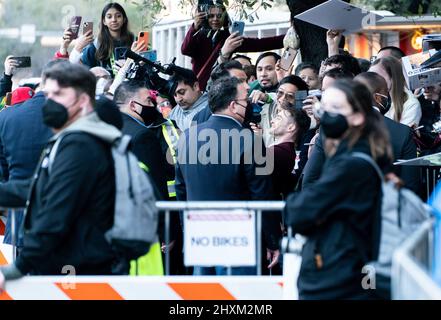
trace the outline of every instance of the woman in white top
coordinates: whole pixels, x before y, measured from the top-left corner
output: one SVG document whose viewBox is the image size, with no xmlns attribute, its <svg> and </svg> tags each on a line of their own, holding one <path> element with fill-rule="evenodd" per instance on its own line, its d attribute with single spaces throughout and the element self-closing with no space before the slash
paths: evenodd
<svg viewBox="0 0 441 320">
<path fill-rule="evenodd" d="M 400 61 L 395 58 L 390 56 L 376 60 L 368 71 L 374 72 L 384 77 L 387 83 L 392 103 L 390 110 L 384 115 L 391 119 L 409 126 L 418 126 L 422 115 L 420 103 L 419 102 L 408 88 L 404 77 Z"/>
</svg>

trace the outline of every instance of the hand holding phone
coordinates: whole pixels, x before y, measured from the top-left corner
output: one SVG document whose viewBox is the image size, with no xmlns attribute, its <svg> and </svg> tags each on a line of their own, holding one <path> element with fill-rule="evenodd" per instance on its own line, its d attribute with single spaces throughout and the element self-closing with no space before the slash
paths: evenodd
<svg viewBox="0 0 441 320">
<path fill-rule="evenodd" d="M 74 16 L 71 20 L 68 31 L 69 30 L 72 34 L 72 35 L 71 39 L 73 40 L 78 38 L 78 36 L 82 19 L 82 17 L 80 16 Z"/>
<path fill-rule="evenodd" d="M 141 51 L 148 51 L 149 37 L 149 32 L 145 31 L 143 31 L 139 32 L 139 33 L 137 42 L 142 46 L 141 49 Z"/>
<path fill-rule="evenodd" d="M 304 101 L 307 99 L 308 95 L 308 94 L 306 90 L 301 90 L 303 91 L 297 91 L 295 94 L 295 108 L 299 110 L 303 110 L 304 105 Z"/>
<path fill-rule="evenodd" d="M 297 50 L 296 50 L 292 48 L 286 48 L 284 52 L 280 61 L 280 68 L 286 71 L 288 71 L 293 63 L 297 55 Z"/>
<path fill-rule="evenodd" d="M 83 27 L 83 35 L 85 35 L 90 32 L 93 34 L 93 22 L 84 22 Z"/>
<path fill-rule="evenodd" d="M 27 56 L 23 57 L 12 57 L 13 61 L 14 59 L 16 63 L 16 68 L 27 68 L 31 67 L 31 58 L 30 56 Z"/>
<path fill-rule="evenodd" d="M 13 56 L 8 56 L 5 61 L 4 66 L 5 69 L 4 73 L 9 76 L 12 76 L 14 73 L 15 69 L 16 69 L 18 64 L 17 63 L 13 58 Z"/>
<path fill-rule="evenodd" d="M 231 32 L 229 33 L 238 33 L 239 36 L 243 36 L 245 27 L 245 23 L 242 21 L 234 21 L 231 26 Z"/>
</svg>

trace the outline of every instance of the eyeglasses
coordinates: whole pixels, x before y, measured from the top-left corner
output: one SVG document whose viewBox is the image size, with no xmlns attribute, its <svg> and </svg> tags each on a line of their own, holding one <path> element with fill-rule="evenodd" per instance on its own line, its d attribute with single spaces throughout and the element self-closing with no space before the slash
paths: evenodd
<svg viewBox="0 0 441 320">
<path fill-rule="evenodd" d="M 171 107 L 171 103 L 168 101 L 164 101 L 159 104 L 158 105 L 159 108 L 164 108 Z"/>
<path fill-rule="evenodd" d="M 217 13 L 219 14 L 209 14 L 207 15 L 208 19 L 212 19 L 216 17 L 217 19 L 221 19 L 223 15 L 222 13 Z"/>
<path fill-rule="evenodd" d="M 290 101 L 294 101 L 295 99 L 295 93 L 291 93 L 285 92 L 281 90 L 277 90 L 276 94 L 277 96 L 277 98 L 282 99 L 280 98 L 285 97 L 286 100 Z"/>
</svg>

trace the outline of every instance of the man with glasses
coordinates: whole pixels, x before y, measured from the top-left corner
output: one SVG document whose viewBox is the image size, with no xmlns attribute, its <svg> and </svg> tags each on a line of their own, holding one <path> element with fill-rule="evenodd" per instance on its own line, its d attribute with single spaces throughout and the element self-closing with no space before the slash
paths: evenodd
<svg viewBox="0 0 441 320">
<path fill-rule="evenodd" d="M 211 76 L 210 82 L 210 86 L 215 81 L 223 77 L 234 77 L 247 84 L 247 76 L 240 62 L 232 60 L 225 63 L 219 65 L 213 72 Z M 200 124 L 206 121 L 211 117 L 212 113 L 211 109 L 209 105 L 208 105 L 194 116 L 193 121 Z M 249 88 L 248 83 L 247 85 L 248 90 Z"/>
<path fill-rule="evenodd" d="M 209 120 L 184 132 L 178 148 L 178 163 L 176 167 L 176 185 L 177 197 L 179 201 L 241 201 L 258 200 L 263 201 L 272 199 L 272 192 L 270 176 L 271 168 L 263 168 L 262 161 L 255 161 L 258 156 L 256 150 L 264 150 L 261 139 L 256 138 L 249 129 L 242 127 L 247 113 L 247 84 L 234 77 L 230 78 L 223 77 L 214 82 L 209 93 L 209 104 L 213 113 Z M 263 223 L 264 243 L 271 261 L 267 268 L 271 268 L 277 264 L 280 255 L 279 246 L 279 241 L 281 234 L 280 224 L 271 217 L 263 217 Z M 221 266 L 205 267 L 195 266 L 194 275 L 226 275 L 226 268 Z M 256 273 L 256 267 L 235 267 L 231 269 L 233 275 L 252 275 Z M 265 155 L 266 160 L 273 162 L 269 156 Z M 265 169 L 261 173 L 259 169 Z"/>
<path fill-rule="evenodd" d="M 261 123 L 252 125 L 252 129 L 255 131 L 258 131 L 262 130 L 263 138 L 267 147 L 275 143 L 274 136 L 270 132 L 271 126 L 271 122 L 277 113 L 279 106 L 286 104 L 295 105 L 296 99 L 296 93 L 299 91 L 307 91 L 308 87 L 306 83 L 298 76 L 291 75 L 282 79 L 276 92 L 276 101 L 270 104 L 266 104 L 262 107 L 261 116 Z"/>
</svg>

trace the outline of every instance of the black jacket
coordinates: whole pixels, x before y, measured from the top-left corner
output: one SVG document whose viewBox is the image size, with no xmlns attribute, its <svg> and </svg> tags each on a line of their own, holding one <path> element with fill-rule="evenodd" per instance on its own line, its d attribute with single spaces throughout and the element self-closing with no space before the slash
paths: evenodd
<svg viewBox="0 0 441 320">
<path fill-rule="evenodd" d="M 390 140 L 394 157 L 394 161 L 401 160 L 407 160 L 416 158 L 417 154 L 416 145 L 412 137 L 412 133 L 409 127 L 396 122 L 386 117 L 384 117 L 385 124 L 390 136 Z M 323 165 L 326 159 L 325 153 L 323 147 L 323 141 L 324 137 L 322 133 L 321 135 L 316 141 L 312 154 L 305 167 L 302 184 L 302 188 L 310 187 L 321 175 Z M 418 168 L 409 166 L 393 166 L 392 171 L 398 175 L 405 183 L 405 186 L 418 194 L 421 182 L 419 170 Z"/>
<path fill-rule="evenodd" d="M 77 275 L 90 275 L 111 274 L 111 270 L 114 259 L 114 255 L 104 236 L 113 224 L 113 219 L 115 196 L 115 182 L 113 162 L 109 143 L 85 133 L 71 133 L 63 139 L 59 146 L 50 174 L 47 167 L 48 160 L 43 160 L 39 166 L 39 176 L 32 184 L 24 227 L 24 246 L 15 263 L 17 267 L 23 274 L 42 275 L 61 275 L 64 266 L 73 266 Z"/>
<path fill-rule="evenodd" d="M 202 124 L 185 131 L 179 142 L 178 153 L 178 163 L 176 167 L 176 188 L 178 201 L 228 201 L 271 200 L 273 196 L 271 184 L 271 179 L 269 175 L 256 175 L 257 164 L 254 157 L 248 165 L 244 160 L 245 155 L 252 147 L 244 144 L 244 139 L 240 139 L 240 145 L 234 144 L 234 140 L 230 137 L 227 150 L 225 143 L 221 143 L 221 130 L 231 132 L 236 129 L 238 133 L 250 129 L 245 129 L 231 118 L 212 115 L 209 120 Z M 216 133 L 218 144 L 212 143 L 211 146 L 215 145 L 217 149 L 212 151 L 217 152 L 215 158 L 218 164 L 203 164 L 198 156 L 200 151 L 204 154 L 201 149 L 208 142 L 198 141 L 195 149 L 191 147 L 196 142 L 194 136 L 189 137 L 192 131 L 200 132 L 205 129 L 210 129 Z M 263 223 L 266 242 L 269 249 L 275 249 L 279 247 L 280 227 L 278 220 L 265 213 Z M 242 161 L 232 162 L 232 155 L 235 151 L 239 152 L 238 157 Z M 229 155 L 228 164 L 223 164 L 222 156 Z M 194 156 L 196 163 L 190 162 Z"/>
<path fill-rule="evenodd" d="M 155 185 L 162 199 L 168 200 L 167 179 L 166 175 L 167 165 L 167 161 L 165 156 L 162 151 L 160 143 L 154 130 L 147 127 L 130 116 L 124 113 L 122 114 L 123 120 L 123 128 L 122 130 L 123 134 L 130 135 L 132 138 L 131 145 L 133 153 L 137 156 L 138 160 L 146 165 L 149 169 L 149 174 Z"/>
<path fill-rule="evenodd" d="M 307 236 L 307 241 L 302 250 L 302 262 L 298 285 L 301 298 L 306 299 L 343 299 L 362 296 L 364 291 L 361 285 L 363 276 L 362 269 L 366 262 L 376 258 L 378 254 L 379 239 L 381 220 L 381 181 L 374 169 L 367 161 L 350 156 L 351 152 L 362 152 L 370 155 L 367 141 L 359 141 L 350 152 L 345 142 L 340 145 L 335 155 L 326 161 L 320 179 L 316 181 L 314 185 L 290 196 L 287 200 L 285 212 L 287 225 L 292 226 L 293 232 Z M 317 260 L 317 256 L 321 257 L 322 267 Z"/>
</svg>

